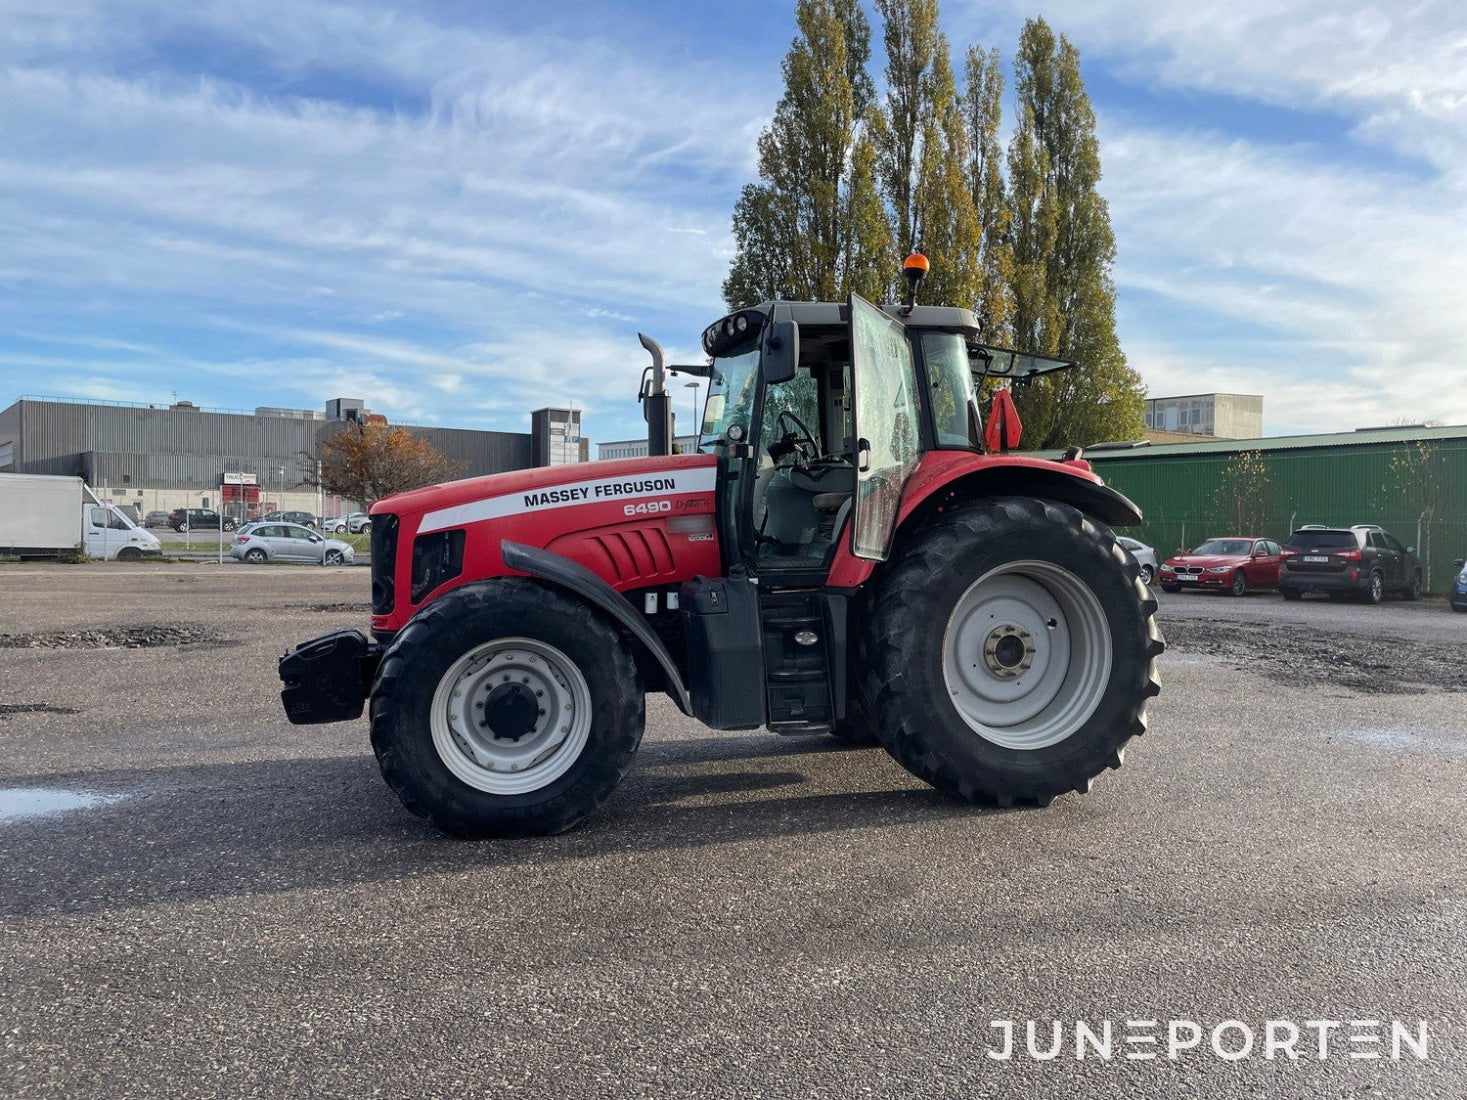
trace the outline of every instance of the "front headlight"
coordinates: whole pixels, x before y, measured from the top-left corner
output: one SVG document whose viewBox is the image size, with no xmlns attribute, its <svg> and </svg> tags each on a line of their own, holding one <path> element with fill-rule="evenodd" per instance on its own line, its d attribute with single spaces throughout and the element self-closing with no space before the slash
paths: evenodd
<svg viewBox="0 0 1467 1100">
<path fill-rule="evenodd" d="M 1464 568 L 1459 574 L 1456 581 L 1461 584 L 1467 585 L 1467 568 Z"/>
<path fill-rule="evenodd" d="M 1217 567 L 1208 567 L 1205 571 L 1211 574 L 1224 574 L 1232 571 L 1234 567 L 1232 566 L 1221 566 Z"/>
</svg>

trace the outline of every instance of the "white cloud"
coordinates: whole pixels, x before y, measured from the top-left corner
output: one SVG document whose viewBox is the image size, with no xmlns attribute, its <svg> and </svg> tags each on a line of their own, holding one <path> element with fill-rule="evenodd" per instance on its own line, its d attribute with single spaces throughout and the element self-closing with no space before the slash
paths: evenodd
<svg viewBox="0 0 1467 1100">
<path fill-rule="evenodd" d="M 657 32 L 679 48 L 651 53 L 633 28 L 622 41 L 565 32 L 575 13 L 550 4 L 535 33 L 505 33 L 490 5 L 454 23 L 377 0 L 348 4 L 303 2 L 12 0 L 0 52 L 0 286 L 0 386 L 34 393 L 36 377 L 98 397 L 150 400 L 187 386 L 201 405 L 319 407 L 327 397 L 361 395 L 397 421 L 525 430 L 529 408 L 575 400 L 594 439 L 630 436 L 644 430 L 634 396 L 645 357 L 634 336 L 641 329 L 696 359 L 696 334 L 722 311 L 720 285 L 732 254 L 728 220 L 739 187 L 754 176 L 754 143 L 778 96 L 783 42 L 766 56 L 670 27 Z M 1121 99 L 1098 99 L 1106 194 L 1116 231 L 1123 345 L 1155 395 L 1213 389 L 1264 393 L 1267 430 L 1328 429 L 1422 414 L 1467 423 L 1467 317 L 1458 305 L 1467 265 L 1466 17 L 1438 0 L 1398 10 L 1355 1 L 1181 5 L 1157 0 L 1060 0 L 1043 14 L 1081 49 L 1082 63 L 1147 97 L 1150 114 Z M 943 19 L 956 48 L 981 39 L 1010 58 L 1029 5 L 948 1 Z M 1258 129 L 1209 113 L 1218 103 L 1261 112 Z M 1294 125 L 1268 134 L 1269 113 Z"/>
</svg>

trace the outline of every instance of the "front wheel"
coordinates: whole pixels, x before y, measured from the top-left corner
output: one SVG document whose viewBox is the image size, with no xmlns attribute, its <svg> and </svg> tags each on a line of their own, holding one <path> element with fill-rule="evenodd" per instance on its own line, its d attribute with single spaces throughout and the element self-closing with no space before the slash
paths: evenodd
<svg viewBox="0 0 1467 1100">
<path fill-rule="evenodd" d="M 906 769 L 940 789 L 971 801 L 1048 803 L 1057 793 L 1088 790 L 1093 778 L 1108 767 L 1120 767 L 1125 743 L 1146 729 L 1146 702 L 1160 691 L 1156 659 L 1165 646 L 1154 617 L 1157 604 L 1140 582 L 1138 568 L 1106 528 L 1065 504 L 1022 498 L 1000 498 L 948 511 L 932 520 L 899 551 L 867 621 L 866 649 L 875 667 L 863 687 L 882 744 Z"/>
<path fill-rule="evenodd" d="M 1142 582 L 1149 587 L 1153 583 L 1154 575 L 1153 568 L 1148 564 L 1140 566 L 1140 574 Z"/>
<path fill-rule="evenodd" d="M 142 560 L 142 552 L 135 547 L 130 546 L 121 548 L 117 555 L 117 560 L 130 562 Z"/>
<path fill-rule="evenodd" d="M 1230 594 L 1234 597 L 1241 597 L 1245 595 L 1248 588 L 1248 584 L 1246 576 L 1242 570 L 1237 570 L 1234 574 L 1229 590 Z"/>
<path fill-rule="evenodd" d="M 343 560 L 342 552 L 333 548 L 325 552 L 323 559 L 323 563 L 328 566 L 340 565 Z"/>
<path fill-rule="evenodd" d="M 1412 575 L 1412 579 L 1404 594 L 1404 598 L 1409 601 L 1416 601 L 1420 598 L 1423 588 L 1423 578 L 1420 570 L 1415 570 Z"/>
<path fill-rule="evenodd" d="M 559 833 L 577 824 L 601 806 L 626 774 L 644 731 L 644 689 L 633 657 L 615 626 L 579 599 L 516 577 L 465 586 L 435 600 L 407 624 L 384 654 L 371 695 L 371 737 L 383 776 L 407 807 L 447 833 L 469 837 L 503 837 Z"/>
</svg>

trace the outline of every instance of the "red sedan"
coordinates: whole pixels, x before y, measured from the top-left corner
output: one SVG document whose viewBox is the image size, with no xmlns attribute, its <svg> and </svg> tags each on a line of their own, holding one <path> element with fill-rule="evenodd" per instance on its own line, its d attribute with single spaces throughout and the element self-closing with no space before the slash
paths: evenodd
<svg viewBox="0 0 1467 1100">
<path fill-rule="evenodd" d="M 1280 545 L 1272 540 L 1254 537 L 1210 538 L 1190 552 L 1170 558 L 1159 568 L 1158 581 L 1164 592 L 1179 592 L 1185 588 L 1224 590 L 1235 596 L 1242 596 L 1251 587 L 1277 588 L 1279 576 Z"/>
</svg>

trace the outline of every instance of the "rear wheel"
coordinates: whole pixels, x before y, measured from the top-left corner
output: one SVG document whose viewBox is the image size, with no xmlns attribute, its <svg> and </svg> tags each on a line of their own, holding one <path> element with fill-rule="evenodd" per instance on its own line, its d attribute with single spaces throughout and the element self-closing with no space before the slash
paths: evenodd
<svg viewBox="0 0 1467 1100">
<path fill-rule="evenodd" d="M 1411 581 L 1404 593 L 1404 599 L 1412 601 L 1419 600 L 1423 587 L 1423 578 L 1420 570 L 1414 570 Z"/>
<path fill-rule="evenodd" d="M 1156 602 L 1139 582 L 1139 569 L 1106 528 L 1066 505 L 1032 499 L 1000 498 L 949 511 L 935 518 L 904 547 L 877 595 L 865 645 L 873 665 L 866 689 L 878 736 L 898 762 L 931 785 L 971 801 L 1048 803 L 1057 793 L 1088 790 L 1095 774 L 1121 763 L 1125 742 L 1144 731 L 1146 702 L 1160 691 L 1155 659 L 1165 647 L 1154 619 Z"/>
<path fill-rule="evenodd" d="M 258 548 L 254 548 L 246 552 L 245 558 L 248 562 L 256 564 L 264 564 L 267 560 L 267 556 L 266 552 Z"/>
<path fill-rule="evenodd" d="M 830 731 L 832 736 L 852 746 L 867 746 L 877 744 L 879 740 L 874 723 L 859 697 L 848 699 L 846 717 L 835 723 Z"/>
<path fill-rule="evenodd" d="M 1234 597 L 1240 597 L 1246 594 L 1248 587 L 1248 583 L 1245 573 L 1240 569 L 1234 573 L 1229 590 L 1230 594 Z"/>
<path fill-rule="evenodd" d="M 1145 564 L 1140 567 L 1140 574 L 1142 582 L 1149 587 L 1153 583 L 1154 573 L 1152 566 Z"/>
<path fill-rule="evenodd" d="M 447 833 L 470 837 L 561 833 L 590 815 L 608 798 L 629 768 L 644 727 L 644 690 L 633 658 L 617 630 L 602 616 L 577 599 L 524 579 L 504 579 L 460 588 L 433 602 L 401 631 L 382 659 L 371 700 L 371 739 L 384 777 L 407 807 Z"/>
<path fill-rule="evenodd" d="M 1382 575 L 1378 572 L 1372 571 L 1367 588 L 1361 594 L 1362 601 L 1372 604 L 1378 604 L 1383 601 L 1385 588 Z"/>
</svg>

